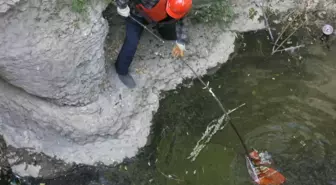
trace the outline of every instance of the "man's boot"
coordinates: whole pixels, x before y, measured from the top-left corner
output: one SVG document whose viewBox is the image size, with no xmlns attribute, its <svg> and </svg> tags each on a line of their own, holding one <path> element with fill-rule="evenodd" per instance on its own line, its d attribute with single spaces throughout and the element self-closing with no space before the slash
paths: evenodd
<svg viewBox="0 0 336 185">
<path fill-rule="evenodd" d="M 137 85 L 136 84 L 133 78 L 130 74 L 122 75 L 118 74 L 118 76 L 122 83 L 125 85 L 129 88 L 133 88 Z"/>
</svg>

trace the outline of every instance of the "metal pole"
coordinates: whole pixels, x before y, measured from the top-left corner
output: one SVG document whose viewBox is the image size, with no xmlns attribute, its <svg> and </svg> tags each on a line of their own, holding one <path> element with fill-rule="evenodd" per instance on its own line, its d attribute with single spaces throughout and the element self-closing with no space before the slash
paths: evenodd
<svg viewBox="0 0 336 185">
<path fill-rule="evenodd" d="M 154 33 L 148 28 L 143 24 L 136 19 L 131 15 L 129 15 L 129 17 L 140 25 L 146 30 L 154 36 L 163 43 L 164 43 L 164 40 Z"/>
</svg>

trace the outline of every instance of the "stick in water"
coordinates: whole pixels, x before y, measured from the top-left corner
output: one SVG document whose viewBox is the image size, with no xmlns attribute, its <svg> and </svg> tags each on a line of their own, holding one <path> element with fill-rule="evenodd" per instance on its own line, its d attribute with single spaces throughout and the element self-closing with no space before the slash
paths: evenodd
<svg viewBox="0 0 336 185">
<path fill-rule="evenodd" d="M 204 86 L 204 88 L 208 90 L 215 100 L 223 112 L 226 116 L 228 120 L 228 122 L 234 130 L 238 137 L 243 147 L 247 157 L 251 157 L 249 155 L 249 153 L 245 143 L 244 142 L 237 129 L 233 124 L 231 120 L 228 115 L 228 113 L 224 107 L 223 105 L 218 98 L 213 92 L 211 88 L 204 82 L 196 72 L 185 60 L 181 60 L 194 74 L 198 79 Z M 226 122 L 224 126 L 227 124 Z"/>
</svg>

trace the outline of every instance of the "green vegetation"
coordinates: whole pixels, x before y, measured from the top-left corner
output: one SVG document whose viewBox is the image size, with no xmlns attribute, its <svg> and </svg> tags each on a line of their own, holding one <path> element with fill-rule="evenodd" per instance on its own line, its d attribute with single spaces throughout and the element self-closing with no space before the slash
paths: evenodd
<svg viewBox="0 0 336 185">
<path fill-rule="evenodd" d="M 72 0 L 72 10 L 76 12 L 81 13 L 86 12 L 87 8 L 87 6 L 88 0 Z"/>
<path fill-rule="evenodd" d="M 234 16 L 234 12 L 233 11 L 232 6 L 229 0 L 219 0 L 208 4 L 193 8 L 191 15 L 192 19 L 193 20 L 199 23 L 211 23 L 216 22 L 229 23 L 233 20 Z"/>
<path fill-rule="evenodd" d="M 257 14 L 258 13 L 254 8 L 250 8 L 249 11 L 249 17 L 250 19 L 254 19 L 254 18 Z"/>
<path fill-rule="evenodd" d="M 233 12 L 231 4 L 229 0 L 218 0 L 208 4 L 199 6 L 197 7 L 193 7 L 192 11 L 190 14 L 191 19 L 196 22 L 199 23 L 205 23 L 220 22 L 229 23 L 233 20 L 234 16 L 234 12 Z M 87 10 L 87 6 L 90 0 L 71 0 L 71 4 L 73 12 L 81 13 L 81 14 L 86 12 Z M 112 1 L 113 0 L 102 0 L 100 1 L 105 1 L 108 3 Z"/>
</svg>

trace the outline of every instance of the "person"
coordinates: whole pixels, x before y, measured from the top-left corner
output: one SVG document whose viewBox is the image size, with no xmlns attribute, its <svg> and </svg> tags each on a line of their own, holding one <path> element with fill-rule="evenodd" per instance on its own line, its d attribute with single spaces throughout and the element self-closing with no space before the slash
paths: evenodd
<svg viewBox="0 0 336 185">
<path fill-rule="evenodd" d="M 134 20 L 136 20 L 143 24 L 150 25 L 148 26 L 156 29 L 164 40 L 172 40 L 176 43 L 172 51 L 173 56 L 178 57 L 183 57 L 185 49 L 185 45 L 187 40 L 187 33 L 185 21 L 185 17 L 192 7 L 192 0 L 130 0 L 116 0 L 118 14 L 126 18 L 126 36 L 122 47 L 117 58 L 115 65 L 116 71 L 120 80 L 129 88 L 134 88 L 136 84 L 133 78 L 129 73 L 129 67 L 131 64 L 137 48 L 137 46 L 143 31 L 144 27 Z"/>
</svg>

